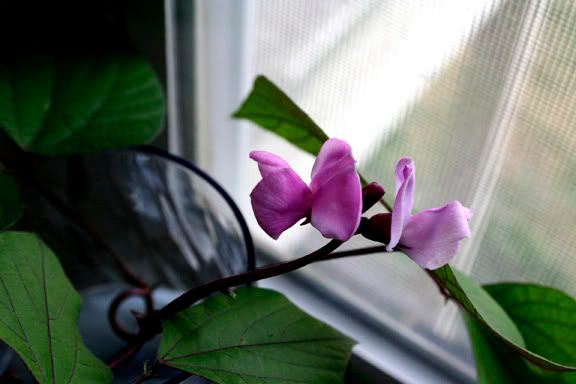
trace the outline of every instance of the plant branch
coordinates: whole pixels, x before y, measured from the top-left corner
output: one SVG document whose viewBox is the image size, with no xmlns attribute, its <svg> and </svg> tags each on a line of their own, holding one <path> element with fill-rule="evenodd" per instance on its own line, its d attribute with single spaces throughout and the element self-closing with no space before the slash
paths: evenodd
<svg viewBox="0 0 576 384">
<path fill-rule="evenodd" d="M 115 369 L 138 352 L 145 342 L 141 340 L 137 340 L 129 344 L 125 347 L 107 363 L 108 367 L 112 369 Z"/>
<path fill-rule="evenodd" d="M 138 319 L 140 327 L 140 338 L 146 340 L 158 333 L 162 332 L 162 322 L 191 306 L 201 299 L 217 292 L 225 292 L 230 288 L 287 273 L 303 267 L 321 259 L 339 247 L 344 242 L 337 240 L 332 240 L 321 248 L 305 256 L 286 262 L 271 265 L 254 270 L 211 281 L 205 284 L 187 291 L 169 303 L 161 309 L 154 312 L 149 316 Z"/>
<path fill-rule="evenodd" d="M 199 300 L 213 293 L 221 291 L 225 291 L 229 288 L 272 277 L 294 271 L 321 259 L 339 247 L 344 242 L 337 240 L 332 240 L 321 248 L 307 255 L 287 262 L 275 264 L 247 272 L 212 281 L 189 291 L 183 294 L 157 312 L 160 319 L 165 320 L 195 303 Z"/>
<path fill-rule="evenodd" d="M 357 256 L 376 253 L 381 253 L 386 252 L 386 245 L 376 246 L 356 249 L 331 253 L 324 256 L 318 259 L 317 261 L 325 261 L 340 258 L 352 256 Z"/>
<path fill-rule="evenodd" d="M 380 201 L 381 204 L 385 207 L 388 212 L 392 213 L 392 209 L 393 210 L 389 203 L 383 198 L 381 198 Z"/>
</svg>

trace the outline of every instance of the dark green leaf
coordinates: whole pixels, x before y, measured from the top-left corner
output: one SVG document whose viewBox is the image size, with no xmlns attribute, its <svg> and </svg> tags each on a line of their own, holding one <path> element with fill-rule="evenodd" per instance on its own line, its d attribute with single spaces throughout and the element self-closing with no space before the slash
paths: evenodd
<svg viewBox="0 0 576 384">
<path fill-rule="evenodd" d="M 298 147 L 314 155 L 318 153 L 322 144 L 328 137 L 304 111 L 299 107 L 281 90 L 267 78 L 261 75 L 256 78 L 251 92 L 238 111 L 234 113 L 233 117 L 247 119 L 287 140 Z"/>
<path fill-rule="evenodd" d="M 484 286 L 486 290 L 500 304 L 515 323 L 525 339 L 527 349 L 557 363 L 574 366 L 576 359 L 576 333 L 576 301 L 562 292 L 552 288 L 532 284 L 508 283 Z M 525 360 L 518 354 L 514 353 L 500 340 L 471 318 L 467 317 L 466 321 L 475 355 L 480 383 L 572 383 L 576 382 L 576 373 L 566 372 L 552 372 L 546 371 Z"/>
<path fill-rule="evenodd" d="M 202 376 L 219 383 L 234 384 L 267 383 L 342 383 L 351 351 L 352 341 L 332 328 L 306 314 L 277 292 L 255 288 L 238 289 L 234 298 L 220 295 L 209 298 L 201 304 L 180 313 L 165 323 L 163 337 L 158 358 L 161 363 Z"/>
<path fill-rule="evenodd" d="M 162 127 L 164 112 L 163 98 L 159 84 L 152 70 L 143 57 L 120 53 L 101 55 L 84 55 L 54 59 L 20 59 L 11 64 L 0 64 L 0 124 L 13 139 L 25 150 L 49 155 L 83 153 L 122 148 L 145 143 L 153 139 Z"/>
<path fill-rule="evenodd" d="M 44 116 L 50 106 L 50 97 L 52 89 L 53 73 L 53 59 L 45 57 L 38 57 L 33 60 L 21 61 L 4 60 L 0 65 L 0 125 L 22 148 L 28 148 L 42 127 Z"/>
<path fill-rule="evenodd" d="M 442 284 L 470 315 L 486 326 L 488 331 L 507 346 L 521 355 L 532 363 L 547 370 L 556 371 L 576 371 L 576 366 L 559 361 L 553 360 L 541 355 L 536 351 L 530 350 L 530 346 L 527 348 L 522 335 L 514 321 L 488 293 L 478 284 L 458 271 L 454 271 L 447 265 L 432 272 Z M 557 344 L 558 349 L 563 347 Z"/>
<path fill-rule="evenodd" d="M 513 283 L 488 285 L 483 288 L 501 305 L 514 322 L 526 341 L 526 347 L 531 351 L 556 362 L 566 365 L 576 366 L 576 301 L 565 293 L 553 288 L 533 284 Z"/>
<path fill-rule="evenodd" d="M 22 212 L 21 202 L 18 187 L 12 176 L 4 173 L 0 173 L 0 231 L 12 226 L 20 217 Z"/>
<path fill-rule="evenodd" d="M 462 273 L 456 270 L 452 270 L 448 264 L 440 269 L 433 271 L 440 279 L 456 300 L 473 316 L 488 324 L 492 330 L 520 347 L 524 347 L 525 343 L 520 333 L 512 320 L 507 315 L 500 305 L 476 282 Z"/>
<path fill-rule="evenodd" d="M 503 364 L 501 352 L 506 352 L 507 348 L 485 329 L 484 326 L 468 313 L 464 313 L 464 317 L 471 343 L 477 370 L 477 380 L 479 384 L 502 384 L 513 383 L 514 378 L 510 366 Z M 512 358 L 522 359 L 516 354 L 512 354 Z M 514 361 L 515 365 L 519 361 Z"/>
<path fill-rule="evenodd" d="M 42 242 L 37 236 L 29 233 L 7 232 L 0 235 L 0 338 L 15 350 L 24 361 L 36 379 L 41 383 L 102 383 L 111 382 L 112 378 L 110 370 L 87 350 L 82 341 L 77 325 L 81 302 L 80 298 L 66 277 L 56 257 Z"/>
</svg>

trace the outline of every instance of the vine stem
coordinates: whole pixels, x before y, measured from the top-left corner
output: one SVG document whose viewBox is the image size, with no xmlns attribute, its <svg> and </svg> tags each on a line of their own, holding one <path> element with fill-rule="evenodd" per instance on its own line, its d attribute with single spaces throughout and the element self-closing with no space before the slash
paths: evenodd
<svg viewBox="0 0 576 384">
<path fill-rule="evenodd" d="M 339 258 L 364 255 L 376 253 L 381 253 L 386 252 L 386 246 L 385 245 L 381 246 L 376 246 L 356 249 L 331 253 L 324 256 L 318 259 L 318 261 L 325 261 Z"/>
<path fill-rule="evenodd" d="M 130 358 L 136 353 L 140 350 L 144 343 L 145 342 L 141 340 L 139 340 L 129 344 L 125 347 L 115 356 L 107 364 L 109 368 L 114 369 L 116 368 Z"/>
<path fill-rule="evenodd" d="M 385 208 L 388 212 L 392 213 L 392 209 L 393 210 L 390 204 L 383 198 L 380 201 L 380 202 Z"/>
<path fill-rule="evenodd" d="M 294 271 L 312 263 L 321 260 L 344 243 L 338 240 L 332 240 L 321 248 L 305 256 L 286 262 L 271 265 L 247 272 L 211 281 L 201 286 L 186 292 L 153 314 L 157 320 L 164 321 L 210 294 L 218 292 L 225 292 L 230 288 L 283 274 Z"/>
</svg>

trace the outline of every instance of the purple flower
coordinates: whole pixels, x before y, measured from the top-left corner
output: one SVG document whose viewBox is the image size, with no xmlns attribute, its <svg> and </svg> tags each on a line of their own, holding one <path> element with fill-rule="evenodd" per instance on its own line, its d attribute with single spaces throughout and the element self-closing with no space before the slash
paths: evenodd
<svg viewBox="0 0 576 384">
<path fill-rule="evenodd" d="M 396 169 L 396 198 L 391 219 L 390 239 L 386 248 L 389 252 L 398 245 L 402 251 L 423 268 L 436 269 L 448 263 L 458 252 L 460 241 L 471 236 L 469 221 L 471 217 L 471 211 L 456 201 L 451 202 L 440 208 L 426 209 L 412 216 L 413 200 L 415 185 L 415 166 L 411 158 L 401 158 L 398 163 Z"/>
<path fill-rule="evenodd" d="M 310 187 L 301 179 L 282 158 L 266 151 L 252 151 L 249 156 L 257 162 L 262 178 L 250 195 L 253 209 L 258 223 L 269 236 L 276 239 L 286 230 L 303 218 L 309 217 L 312 225 L 320 231 L 324 237 L 346 241 L 356 232 L 360 222 L 362 206 L 362 194 L 360 181 L 355 169 L 355 162 L 349 145 L 342 140 L 330 139 L 323 144 L 312 169 Z"/>
</svg>

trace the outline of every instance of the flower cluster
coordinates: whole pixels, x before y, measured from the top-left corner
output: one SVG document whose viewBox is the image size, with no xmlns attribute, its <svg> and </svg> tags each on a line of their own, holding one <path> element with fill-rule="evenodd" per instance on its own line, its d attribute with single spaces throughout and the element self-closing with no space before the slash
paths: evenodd
<svg viewBox="0 0 576 384">
<path fill-rule="evenodd" d="M 470 236 L 469 221 L 472 213 L 457 200 L 438 208 L 426 209 L 412 216 L 415 186 L 415 165 L 411 158 L 401 158 L 396 167 L 396 197 L 392 213 L 376 214 L 369 219 L 364 219 L 361 226 L 362 204 L 362 189 L 350 146 L 342 140 L 330 139 L 324 143 L 313 167 L 309 186 L 294 172 L 287 162 L 272 153 L 254 150 L 250 155 L 258 164 L 262 179 L 251 193 L 252 206 L 258 223 L 268 235 L 276 240 L 284 231 L 306 217 L 325 237 L 345 241 L 358 232 L 370 239 L 386 243 L 386 251 L 401 250 L 423 268 L 435 269 L 449 262 L 458 252 L 460 241 Z"/>
</svg>

